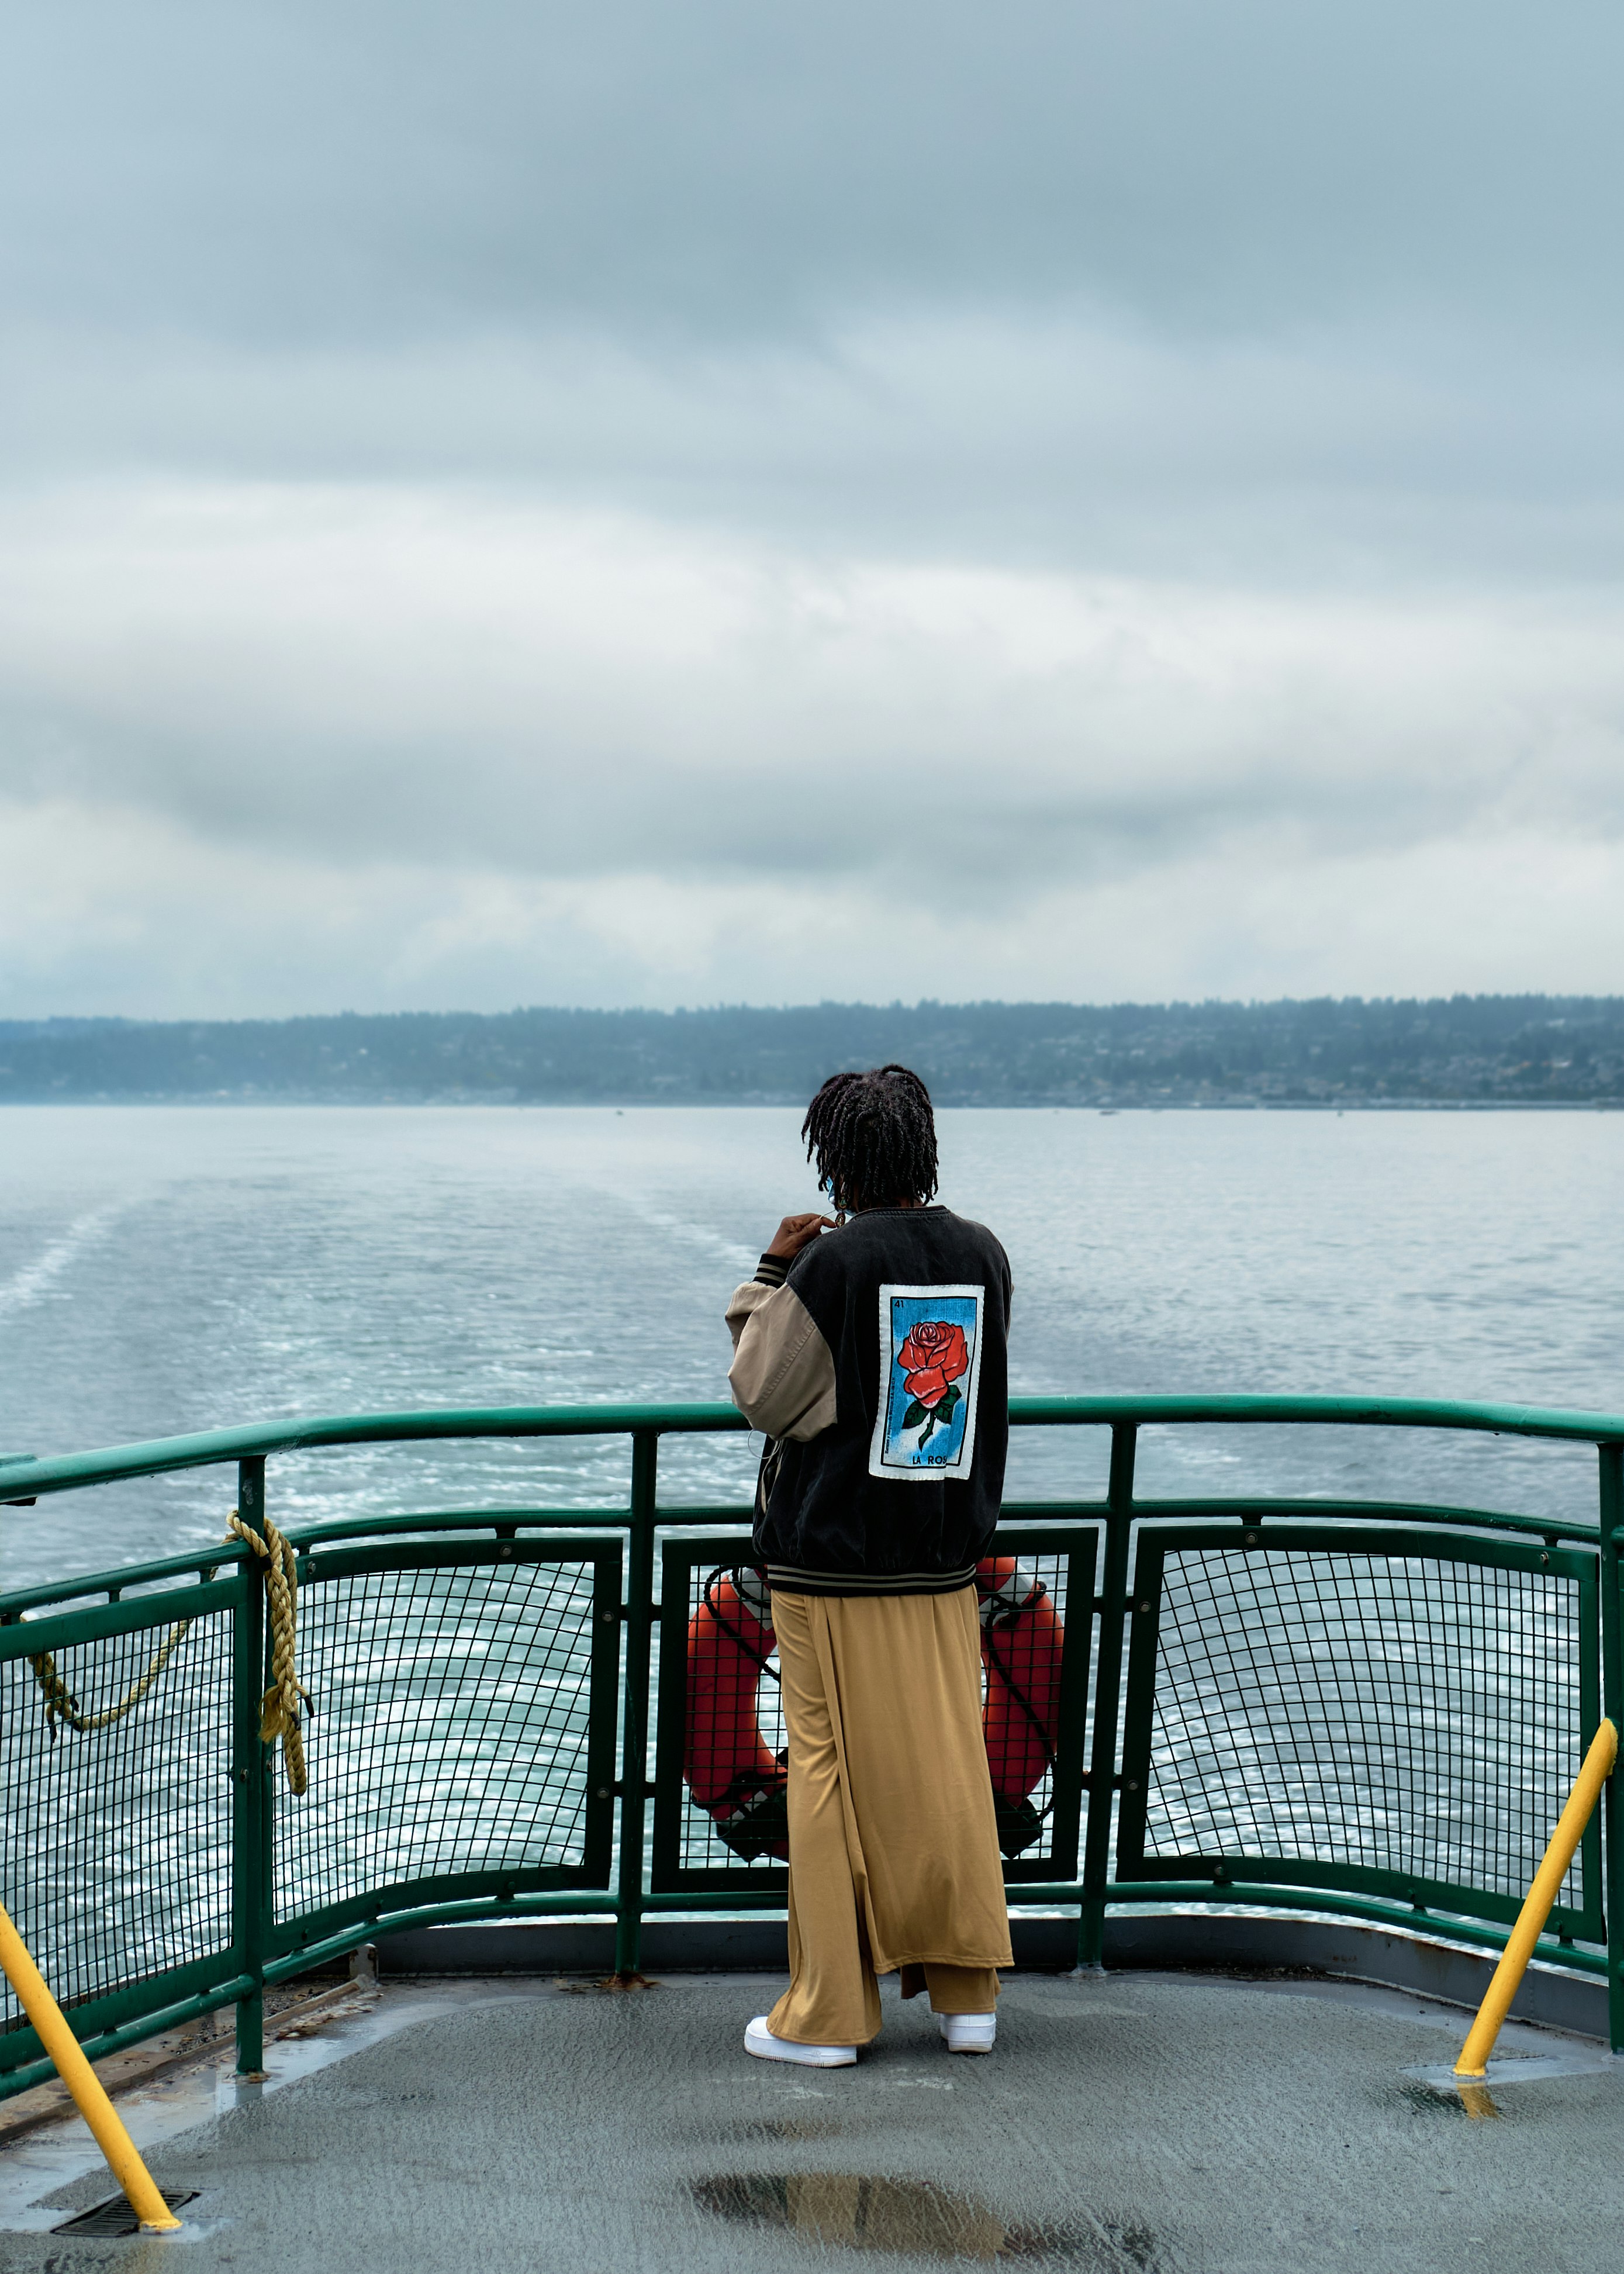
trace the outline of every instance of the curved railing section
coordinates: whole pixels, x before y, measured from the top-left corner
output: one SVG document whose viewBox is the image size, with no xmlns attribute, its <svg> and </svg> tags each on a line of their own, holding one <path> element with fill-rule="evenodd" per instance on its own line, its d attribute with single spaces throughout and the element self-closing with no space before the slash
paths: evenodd
<svg viewBox="0 0 1624 2274">
<path fill-rule="evenodd" d="M 617 1965 L 634 1971 L 648 1913 L 783 1909 L 782 1750 L 768 1599 L 751 1571 L 748 1510 L 661 1503 L 661 1439 L 748 1427 L 730 1406 L 680 1404 L 409 1412 L 224 1430 L 61 1457 L 0 1457 L 0 1503 L 212 1465 L 231 1469 L 218 1547 L 0 1596 L 7 1907 L 93 2055 L 235 2001 L 241 2068 L 259 2067 L 265 1988 L 391 1930 L 456 1920 L 603 1913 L 616 1921 Z M 1602 1713 L 1624 1724 L 1618 1550 L 1624 1537 L 1624 1418 L 1407 1399 L 1085 1397 L 1012 1400 L 1015 1427 L 1109 1431 L 1105 1495 L 1010 1504 L 981 1581 L 988 1748 L 1012 1901 L 1076 1916 L 1079 1961 L 1097 1961 L 1109 1905 L 1277 1907 L 1371 1919 L 1491 1950 L 1500 1946 Z M 1356 1425 L 1495 1433 L 1598 1448 L 1595 1523 L 1503 1510 L 1328 1497 L 1146 1499 L 1134 1490 L 1138 1431 L 1146 1425 Z M 259 1538 L 274 1537 L 276 1458 L 348 1445 L 568 1435 L 628 1438 L 631 1489 L 619 1508 L 502 1507 L 350 1517 L 287 1530 L 297 1599 L 292 1659 L 253 1544 L 223 1537 L 231 1508 Z M 1611 1789 L 1563 1885 L 1539 1957 L 1607 1981 L 1615 2048 L 1624 2037 L 1624 1828 Z M 291 1665 L 311 1703 L 300 1708 L 308 1783 L 296 1793 L 267 1731 L 266 1693 Z M 0 2096 L 40 2081 L 49 2067 L 20 2013 L 0 2015 Z"/>
</svg>

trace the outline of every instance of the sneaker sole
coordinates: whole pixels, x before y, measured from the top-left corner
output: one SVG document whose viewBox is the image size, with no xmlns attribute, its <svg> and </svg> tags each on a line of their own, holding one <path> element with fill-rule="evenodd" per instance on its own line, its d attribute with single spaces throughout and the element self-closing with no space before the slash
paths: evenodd
<svg viewBox="0 0 1624 2274">
<path fill-rule="evenodd" d="M 830 2067 L 855 2065 L 856 2052 L 820 2047 L 798 2047 L 794 2052 L 772 2050 L 753 2044 L 747 2035 L 745 2049 L 752 2057 L 785 2065 L 812 2067 Z M 793 2041 L 778 2041 L 786 2044 Z"/>
<path fill-rule="evenodd" d="M 855 2065 L 855 2054 L 804 2056 L 782 2054 L 759 2050 L 754 2046 L 746 2046 L 751 2057 L 784 2065 L 813 2067 L 830 2067 Z"/>
</svg>

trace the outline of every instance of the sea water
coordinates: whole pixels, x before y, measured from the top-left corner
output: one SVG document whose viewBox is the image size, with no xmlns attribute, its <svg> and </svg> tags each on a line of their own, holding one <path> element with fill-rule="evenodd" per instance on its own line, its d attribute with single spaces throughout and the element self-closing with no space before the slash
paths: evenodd
<svg viewBox="0 0 1624 2274">
<path fill-rule="evenodd" d="M 768 1109 L 152 1107 L 10 1108 L 0 1113 L 0 1451 L 64 1452 L 231 1424 L 408 1408 L 717 1398 L 726 1395 L 725 1302 L 786 1213 L 817 1204 L 792 1111 Z M 996 1231 L 1013 1264 L 1012 1387 L 1018 1392 L 1293 1392 L 1436 1397 L 1624 1410 L 1624 1118 L 1599 1112 L 1210 1112 L 959 1111 L 940 1115 L 943 1201 Z M 1385 1429 L 1147 1429 L 1138 1464 L 1141 1494 L 1386 1495 L 1591 1517 L 1596 1461 L 1591 1449 Z M 269 1509 L 284 1524 L 383 1510 L 625 1504 L 629 1461 L 623 1439 L 374 1446 L 276 1457 L 269 1467 Z M 0 1512 L 0 1585 L 10 1588 L 171 1552 L 219 1538 L 236 1492 L 227 1467 L 67 1495 Z M 1108 1446 L 1099 1430 L 1017 1432 L 1011 1496 L 1091 1495 L 1102 1487 Z M 736 1435 L 670 1441 L 660 1453 L 664 1501 L 747 1503 L 757 1443 Z"/>
</svg>

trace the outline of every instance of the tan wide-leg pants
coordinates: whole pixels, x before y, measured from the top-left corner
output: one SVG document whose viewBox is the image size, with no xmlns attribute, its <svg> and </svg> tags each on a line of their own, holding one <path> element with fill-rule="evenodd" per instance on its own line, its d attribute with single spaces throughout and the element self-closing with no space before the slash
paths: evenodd
<svg viewBox="0 0 1624 2274">
<path fill-rule="evenodd" d="M 973 1585 L 951 1595 L 843 1598 L 772 1593 L 788 1745 L 790 1987 L 767 2019 L 772 2035 L 807 2044 L 866 2044 L 882 2027 L 876 1975 L 900 1969 L 905 1998 L 926 1989 L 937 2013 L 991 2012 L 997 1998 L 996 1968 L 1012 1964 L 1005 1898 L 981 1718 L 981 1670 L 976 1593 Z"/>
</svg>

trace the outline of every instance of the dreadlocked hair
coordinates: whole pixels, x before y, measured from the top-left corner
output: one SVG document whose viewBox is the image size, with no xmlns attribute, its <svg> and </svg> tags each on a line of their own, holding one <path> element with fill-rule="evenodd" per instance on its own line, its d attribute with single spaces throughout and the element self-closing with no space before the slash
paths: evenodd
<svg viewBox="0 0 1624 2274">
<path fill-rule="evenodd" d="M 937 1190 L 938 1169 L 936 1141 L 930 1097 L 922 1081 L 912 1071 L 895 1064 L 863 1072 L 843 1072 L 826 1080 L 809 1104 L 801 1130 L 808 1155 L 839 1210 L 886 1205 L 899 1200 L 929 1201 Z"/>
</svg>

